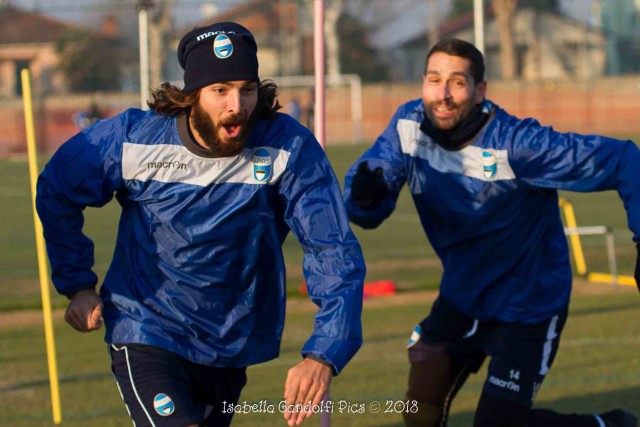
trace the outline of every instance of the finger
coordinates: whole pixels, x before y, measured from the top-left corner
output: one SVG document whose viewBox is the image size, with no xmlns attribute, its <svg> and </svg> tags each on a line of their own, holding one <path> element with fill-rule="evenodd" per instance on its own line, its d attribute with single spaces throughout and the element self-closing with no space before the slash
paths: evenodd
<svg viewBox="0 0 640 427">
<path fill-rule="evenodd" d="M 296 419 L 296 424 L 299 425 L 307 418 L 312 417 L 314 408 L 317 408 L 320 404 L 325 393 L 326 389 L 323 384 L 316 381 L 309 391 L 304 399 L 305 409 L 308 408 L 308 411 L 299 413 Z"/>
<path fill-rule="evenodd" d="M 291 373 L 291 371 L 288 372 L 287 378 L 285 382 L 285 391 L 284 396 L 286 407 L 285 406 L 284 417 L 287 421 L 291 418 L 292 414 L 290 410 L 291 406 L 295 403 L 295 398 L 297 394 L 297 384 L 292 381 L 294 377 Z"/>
<path fill-rule="evenodd" d="M 101 305 L 97 305 L 93 310 L 90 315 L 88 329 L 91 330 L 99 329 L 102 325 L 102 309 Z"/>
<path fill-rule="evenodd" d="M 310 389 L 309 385 L 307 381 L 303 381 L 305 382 L 301 383 L 299 388 L 295 399 L 295 403 L 300 403 L 304 405 L 307 401 L 307 397 L 309 393 Z"/>
<path fill-rule="evenodd" d="M 327 386 L 322 386 L 317 389 L 317 391 L 310 401 L 312 401 L 311 406 L 313 408 L 318 407 L 322 402 L 325 396 L 327 390 Z M 313 415 L 313 412 L 306 414 L 307 419 L 308 418 L 312 415 Z"/>
<path fill-rule="evenodd" d="M 312 404 L 313 402 L 313 398 L 316 392 L 317 388 L 314 384 L 307 385 L 309 382 L 305 381 L 298 391 L 298 397 L 296 400 L 296 402 L 301 404 L 301 409 L 295 416 L 296 425 L 300 425 L 304 419 L 309 417 L 312 413 L 313 408 Z"/>
<path fill-rule="evenodd" d="M 326 391 L 326 387 L 321 387 L 323 388 L 318 388 L 316 392 L 312 398 L 311 397 L 312 404 L 314 407 L 320 405 L 321 402 L 325 395 Z"/>
</svg>

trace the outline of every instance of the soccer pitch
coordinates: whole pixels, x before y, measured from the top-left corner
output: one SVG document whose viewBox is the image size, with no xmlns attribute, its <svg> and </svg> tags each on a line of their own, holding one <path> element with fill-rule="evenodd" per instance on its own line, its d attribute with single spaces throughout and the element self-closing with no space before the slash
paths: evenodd
<svg viewBox="0 0 640 427">
<path fill-rule="evenodd" d="M 640 297 L 634 288 L 621 288 L 614 291 L 603 285 L 576 283 L 570 314 L 556 361 L 539 394 L 537 405 L 563 411 L 594 412 L 623 406 L 640 414 L 640 336 L 637 331 L 640 308 Z M 413 325 L 426 315 L 435 293 L 422 291 L 408 293 L 385 299 L 367 299 L 363 316 L 365 340 L 362 348 L 342 373 L 333 380 L 331 395 L 334 406 L 332 426 L 402 426 L 402 416 L 394 410 L 387 411 L 390 402 L 397 406 L 403 399 L 408 368 L 405 345 Z M 77 334 L 58 317 L 55 322 L 63 419 L 64 427 L 118 427 L 130 425 L 116 386 L 109 372 L 109 360 L 101 333 Z M 8 427 L 41 427 L 52 426 L 41 317 L 24 315 L 16 326 L 0 324 L 0 396 L 5 406 L 0 416 L 0 425 Z M 287 370 L 300 359 L 299 351 L 311 329 L 313 309 L 304 299 L 294 299 L 290 304 L 280 358 L 248 369 L 249 380 L 239 403 L 274 405 L 274 412 L 236 414 L 232 426 L 269 426 L 286 425 L 276 407 L 282 396 Z M 472 424 L 473 413 L 484 377 L 484 369 L 471 377 L 455 400 L 449 425 L 453 427 L 466 427 Z M 339 412 L 340 402 L 357 410 L 364 408 L 362 413 Z M 319 418 L 315 416 L 304 423 L 310 426 L 319 426 Z"/>
<path fill-rule="evenodd" d="M 353 227 L 363 246 L 368 268 L 367 281 L 382 279 L 394 280 L 400 291 L 396 297 L 366 300 L 363 317 L 365 341 L 362 349 L 332 385 L 331 396 L 334 403 L 332 418 L 333 426 L 402 426 L 401 409 L 408 368 L 405 345 L 413 326 L 426 315 L 433 299 L 441 268 L 422 231 L 410 198 L 405 190 L 393 216 L 377 230 L 366 231 Z M 52 426 L 42 317 L 37 313 L 5 313 L 21 309 L 37 309 L 40 303 L 27 165 L 24 160 L 0 160 L 0 252 L 0 344 L 0 397 L 5 405 L 0 417 L 0 426 Z M 577 279 L 569 317 L 557 359 L 539 394 L 537 405 L 565 411 L 595 412 L 623 406 L 640 414 L 640 335 L 637 331 L 640 315 L 640 297 L 635 288 L 588 284 Z M 81 335 L 67 326 L 56 311 L 55 327 L 62 402 L 63 426 L 120 426 L 131 425 L 109 370 L 109 360 L 101 332 Z M 274 413 L 236 414 L 233 426 L 286 425 L 277 407 L 283 393 L 283 384 L 288 369 L 299 360 L 299 351 L 312 327 L 313 307 L 296 293 L 303 280 L 300 267 L 301 253 L 294 237 L 284 243 L 291 297 L 280 359 L 249 368 L 249 382 L 241 397 L 241 403 L 275 405 Z M 616 193 L 608 192 L 587 194 L 565 193 L 561 195 L 573 204 L 579 226 L 606 225 L 614 230 L 619 273 L 630 275 L 636 258 L 623 207 Z M 103 209 L 87 209 L 86 233 L 96 242 L 96 273 L 103 278 L 112 254 L 119 209 L 114 201 Z M 483 371 L 469 379 L 454 403 L 449 426 L 470 426 L 484 375 Z M 608 272 L 602 235 L 582 238 L 589 271 Z M 346 169 L 366 147 L 362 146 L 335 146 L 327 150 L 340 181 Z M 66 298 L 55 296 L 54 307 L 66 306 Z M 316 415 L 304 425 L 319 426 Z"/>
</svg>

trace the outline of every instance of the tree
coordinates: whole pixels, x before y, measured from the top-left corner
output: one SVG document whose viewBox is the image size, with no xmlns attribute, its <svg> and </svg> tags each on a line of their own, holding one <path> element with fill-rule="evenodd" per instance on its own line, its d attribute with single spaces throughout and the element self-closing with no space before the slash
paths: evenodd
<svg viewBox="0 0 640 427">
<path fill-rule="evenodd" d="M 500 40 L 500 59 L 502 75 L 502 79 L 510 80 L 515 77 L 515 58 L 513 40 L 513 34 L 512 23 L 513 17 L 517 4 L 517 0 L 493 0 L 492 4 L 495 11 Z"/>
<path fill-rule="evenodd" d="M 453 17 L 461 16 L 462 15 L 473 12 L 473 0 L 453 0 L 451 5 L 451 9 L 450 16 Z"/>
<path fill-rule="evenodd" d="M 343 12 L 345 4 L 345 0 L 327 0 L 325 4 L 324 17 L 325 15 L 324 26 L 325 40 L 326 73 L 329 75 L 340 75 L 342 71 L 340 65 L 340 42 L 338 38 L 337 24 L 339 19 Z M 306 6 L 313 17 L 313 1 L 303 1 L 302 4 Z"/>
<path fill-rule="evenodd" d="M 149 10 L 149 23 L 148 27 L 149 41 L 149 81 L 151 89 L 159 87 L 163 80 L 165 65 L 167 60 L 166 56 L 169 32 L 171 29 L 174 0 L 157 0 L 153 8 Z"/>
<path fill-rule="evenodd" d="M 119 40 L 110 37 L 95 35 L 85 31 L 73 29 L 63 33 L 57 41 L 56 46 L 56 51 L 60 57 L 58 67 L 65 75 L 69 89 L 74 92 L 114 91 L 120 89 L 119 69 L 122 57 Z"/>
<path fill-rule="evenodd" d="M 340 62 L 343 73 L 348 74 L 354 73 L 360 75 L 362 80 L 371 82 L 378 81 L 382 81 L 388 79 L 388 67 L 379 61 L 376 51 L 369 43 L 366 36 L 370 34 L 370 30 L 349 14 L 344 13 L 337 22 L 338 38 L 343 41 L 340 45 Z"/>
</svg>

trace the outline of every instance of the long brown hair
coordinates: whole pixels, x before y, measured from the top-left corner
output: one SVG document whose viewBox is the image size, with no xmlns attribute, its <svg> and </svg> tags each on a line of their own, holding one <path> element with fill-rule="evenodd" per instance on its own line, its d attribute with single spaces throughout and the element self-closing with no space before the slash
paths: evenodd
<svg viewBox="0 0 640 427">
<path fill-rule="evenodd" d="M 179 88 L 169 82 L 164 82 L 160 87 L 152 92 L 153 102 L 146 102 L 150 109 L 159 114 L 177 117 L 184 115 L 193 106 L 198 102 L 201 89 L 189 92 L 184 92 Z M 258 102 L 254 113 L 257 118 L 268 119 L 274 118 L 276 112 L 283 107 L 278 101 L 277 96 L 278 86 L 271 80 L 264 80 L 258 83 Z"/>
</svg>

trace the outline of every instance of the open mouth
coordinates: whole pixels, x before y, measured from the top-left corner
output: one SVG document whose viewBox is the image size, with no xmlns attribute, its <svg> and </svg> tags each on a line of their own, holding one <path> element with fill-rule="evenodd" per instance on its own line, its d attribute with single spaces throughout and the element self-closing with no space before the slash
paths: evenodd
<svg viewBox="0 0 640 427">
<path fill-rule="evenodd" d="M 240 135 L 242 128 L 242 124 L 240 123 L 232 123 L 230 124 L 224 124 L 222 127 L 224 130 L 227 136 L 231 138 L 236 138 Z"/>
<path fill-rule="evenodd" d="M 442 105 L 438 106 L 435 106 L 433 109 L 435 115 L 440 118 L 447 118 L 452 116 L 455 114 L 456 108 L 453 106 Z"/>
</svg>

